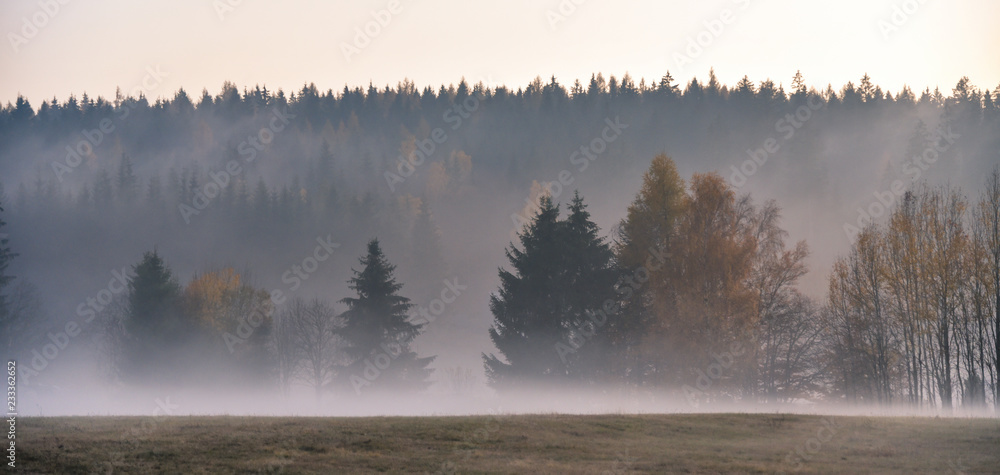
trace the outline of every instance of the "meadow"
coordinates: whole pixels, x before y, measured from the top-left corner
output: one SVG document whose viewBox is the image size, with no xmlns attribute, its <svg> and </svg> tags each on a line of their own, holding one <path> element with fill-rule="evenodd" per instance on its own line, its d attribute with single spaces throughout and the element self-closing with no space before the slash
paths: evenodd
<svg viewBox="0 0 1000 475">
<path fill-rule="evenodd" d="M 786 414 L 562 415 L 558 414 L 424 417 L 255 417 L 227 416 L 85 417 L 32 417 L 19 420 L 17 466 L 24 473 L 554 473 L 622 474 L 627 473 L 1000 473 L 1000 419 L 971 418 L 828 416 Z"/>
</svg>

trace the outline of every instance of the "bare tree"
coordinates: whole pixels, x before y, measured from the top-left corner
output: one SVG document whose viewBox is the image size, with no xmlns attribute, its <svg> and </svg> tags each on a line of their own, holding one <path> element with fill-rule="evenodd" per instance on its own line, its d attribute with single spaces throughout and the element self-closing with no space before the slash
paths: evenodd
<svg viewBox="0 0 1000 475">
<path fill-rule="evenodd" d="M 978 250 L 965 231 L 966 201 L 959 190 L 951 187 L 931 188 L 925 185 L 912 193 L 907 193 L 900 208 L 894 211 L 886 227 L 872 223 L 861 232 L 847 257 L 838 261 L 831 279 L 830 308 L 831 323 L 837 327 L 835 347 L 842 351 L 833 363 L 844 369 L 844 384 L 853 396 L 868 391 L 881 402 L 891 402 L 896 395 L 905 392 L 910 403 L 938 402 L 949 411 L 957 400 L 973 405 L 983 400 L 983 363 L 977 363 L 977 353 L 981 351 L 981 328 L 982 286 L 977 280 Z"/>
<path fill-rule="evenodd" d="M 871 397 L 881 403 L 891 403 L 893 394 L 892 361 L 896 360 L 895 340 L 886 309 L 887 300 L 883 260 L 881 256 L 884 233 L 875 225 L 869 225 L 862 230 L 848 255 L 836 262 L 830 285 L 829 300 L 831 323 L 834 327 L 834 363 L 842 371 L 845 394 L 852 400 Z"/>
<path fill-rule="evenodd" d="M 915 232 L 921 219 L 917 212 L 915 195 L 911 192 L 906 192 L 900 205 L 892 214 L 884 235 L 883 254 L 887 301 L 887 311 L 892 315 L 892 326 L 896 329 L 901 344 L 906 374 L 906 399 L 910 404 L 919 405 L 924 403 L 922 360 L 923 340 L 920 336 L 923 331 L 923 316 L 928 314 L 928 306 L 926 293 L 921 291 L 922 280 L 922 268 L 918 251 L 924 236 Z"/>
<path fill-rule="evenodd" d="M 273 330 L 270 336 L 270 348 L 275 360 L 275 366 L 277 381 L 282 395 L 289 396 L 292 381 L 299 376 L 302 366 L 302 354 L 296 340 L 296 329 L 289 311 L 282 311 L 276 315 L 273 324 Z"/>
<path fill-rule="evenodd" d="M 988 302 L 986 312 L 992 312 L 993 334 L 993 375 L 994 405 L 1000 409 L 1000 166 L 995 166 L 986 181 L 986 185 L 978 206 L 976 216 L 977 223 L 980 228 L 977 239 L 985 254 L 985 283 L 989 288 L 986 293 L 991 294 L 992 306 Z"/>
<path fill-rule="evenodd" d="M 841 390 L 848 402 L 855 402 L 866 397 L 864 382 L 868 380 L 867 367 L 863 362 L 866 353 L 862 349 L 860 333 L 858 329 L 861 325 L 861 314 L 850 290 L 849 280 L 850 274 L 846 257 L 841 257 L 835 263 L 829 282 L 828 302 L 823 315 L 828 327 L 829 354 L 830 366 L 837 374 L 833 381 L 835 388 Z"/>
<path fill-rule="evenodd" d="M 300 299 L 294 299 L 280 318 L 287 321 L 292 338 L 301 358 L 302 370 L 298 374 L 306 383 L 314 388 L 317 400 L 321 398 L 323 388 L 332 382 L 336 374 L 336 366 L 338 355 L 339 330 L 342 325 L 332 306 L 316 298 L 308 303 Z"/>
<path fill-rule="evenodd" d="M 788 352 L 811 351 L 799 345 L 808 343 L 811 347 L 819 330 L 817 326 L 814 336 L 804 339 L 800 323 L 809 317 L 812 307 L 805 297 L 797 293 L 794 287 L 798 280 L 807 271 L 804 261 L 809 252 L 804 241 L 799 241 L 793 249 L 786 249 L 785 242 L 788 233 L 779 227 L 780 210 L 774 201 L 768 201 L 754 215 L 755 239 L 757 249 L 749 284 L 757 293 L 757 343 L 752 353 L 757 360 L 756 377 L 752 384 L 754 391 L 762 391 L 765 399 L 770 402 L 783 397 L 790 397 L 790 375 L 800 372 L 801 355 L 791 356 Z M 786 394 L 780 397 L 779 392 Z M 807 308 L 810 312 L 803 312 Z"/>
<path fill-rule="evenodd" d="M 121 381 L 122 371 L 126 356 L 125 345 L 128 337 L 125 323 L 128 315 L 127 307 L 128 303 L 124 295 L 119 295 L 96 316 L 95 337 L 98 353 L 101 359 L 100 368 L 104 376 L 111 382 Z"/>
<path fill-rule="evenodd" d="M 953 382 L 951 365 L 953 356 L 952 337 L 958 307 L 960 286 L 962 282 L 962 257 L 967 248 L 968 240 L 962 225 L 966 202 L 957 190 L 950 188 L 943 188 L 929 192 L 923 202 L 922 214 L 928 218 L 928 236 L 931 242 L 925 257 L 928 267 L 929 286 L 937 314 L 934 329 L 937 347 L 937 355 L 932 360 L 933 371 L 938 387 L 943 407 L 950 410 L 953 406 Z"/>
</svg>

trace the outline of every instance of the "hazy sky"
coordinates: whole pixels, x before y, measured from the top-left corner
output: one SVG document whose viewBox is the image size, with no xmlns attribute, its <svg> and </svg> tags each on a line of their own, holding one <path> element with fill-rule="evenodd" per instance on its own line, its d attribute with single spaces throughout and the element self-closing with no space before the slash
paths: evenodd
<svg viewBox="0 0 1000 475">
<path fill-rule="evenodd" d="M 905 83 L 916 89 L 938 85 L 947 93 L 964 74 L 978 87 L 993 89 L 1000 84 L 1000 29 L 995 28 L 1000 2 L 989 0 L 860 0 L 823 1 L 783 0 L 650 1 L 601 0 L 485 1 L 433 0 L 416 1 L 222 0 L 3 0 L 0 4 L 0 27 L 5 39 L 0 51 L 0 101 L 6 103 L 22 93 L 37 107 L 39 100 L 84 93 L 113 97 L 116 85 L 127 91 L 142 83 L 149 67 L 167 74 L 148 96 L 172 95 L 180 86 L 197 96 L 205 87 L 214 95 L 226 79 L 241 86 L 259 84 L 296 91 L 304 82 L 313 82 L 322 90 L 350 85 L 393 84 L 408 76 L 420 87 L 467 80 L 520 87 L 539 75 L 546 79 L 553 74 L 567 87 L 576 79 L 586 82 L 592 72 L 656 79 L 668 70 L 686 83 L 693 75 L 704 79 L 712 66 L 722 82 L 733 84 L 746 74 L 755 82 L 769 77 L 788 86 L 797 68 L 811 85 L 840 85 L 869 73 L 877 84 L 896 91 Z M 387 9 L 395 5 L 386 25 L 375 27 L 372 12 Z M 375 36 L 355 39 L 367 27 Z M 344 45 L 358 48 L 346 59 Z M 699 39 L 706 46 L 688 47 Z"/>
</svg>

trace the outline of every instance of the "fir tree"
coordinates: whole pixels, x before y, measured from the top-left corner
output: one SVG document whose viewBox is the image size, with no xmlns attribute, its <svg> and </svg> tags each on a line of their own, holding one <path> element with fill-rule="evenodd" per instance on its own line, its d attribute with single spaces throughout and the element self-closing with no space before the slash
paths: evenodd
<svg viewBox="0 0 1000 475">
<path fill-rule="evenodd" d="M 499 274 L 501 282 L 499 292 L 490 296 L 490 309 L 494 317 L 494 322 L 489 331 L 490 338 L 505 361 L 492 354 L 483 356 L 487 379 L 495 386 L 505 386 L 530 380 L 566 377 L 566 368 L 560 362 L 554 348 L 564 334 L 562 316 L 565 310 L 559 298 L 563 267 L 556 257 L 560 255 L 558 208 L 548 196 L 543 196 L 533 221 L 519 235 L 521 250 L 512 244 L 506 251 L 506 256 L 514 271 L 500 269 Z"/>
<path fill-rule="evenodd" d="M 423 325 L 409 322 L 408 311 L 412 306 L 409 299 L 397 294 L 403 286 L 394 279 L 395 267 L 385 257 L 376 238 L 368 243 L 366 255 L 359 260 L 363 270 L 355 270 L 349 287 L 357 293 L 357 297 L 350 297 L 340 300 L 349 307 L 341 316 L 344 323 L 341 333 L 349 363 L 345 373 L 348 384 L 359 394 L 366 389 L 425 389 L 429 384 L 427 380 L 431 370 L 426 367 L 435 357 L 419 357 L 410 348 L 410 344 L 421 332 Z"/>
<path fill-rule="evenodd" d="M 592 380 L 607 372 L 607 356 L 610 344 L 607 329 L 619 318 L 615 287 L 618 276 L 614 263 L 614 256 L 610 247 L 600 235 L 599 227 L 593 222 L 580 194 L 576 192 L 568 209 L 570 213 L 565 222 L 565 245 L 567 272 L 567 288 L 569 292 L 570 332 L 566 342 L 556 348 L 561 360 L 570 366 L 571 376 Z"/>
<path fill-rule="evenodd" d="M 4 289 L 14 280 L 14 276 L 8 274 L 7 269 L 10 263 L 18 254 L 13 252 L 8 243 L 7 234 L 4 233 L 5 222 L 0 214 L 0 324 L 6 323 L 10 314 L 9 303 Z M 1 214 L 4 210 L 0 202 L 0 212 Z M 0 187 L 0 199 L 2 199 L 2 187 Z"/>
<path fill-rule="evenodd" d="M 493 386 L 508 386 L 533 381 L 559 382 L 594 378 L 598 358 L 580 357 L 594 354 L 604 347 L 604 337 L 598 337 L 609 315 L 603 308 L 604 302 L 614 298 L 614 285 L 617 275 L 612 265 L 612 252 L 599 236 L 599 229 L 591 220 L 582 199 L 577 193 L 570 207 L 570 216 L 564 221 L 559 220 L 559 210 L 549 197 L 543 197 L 534 220 L 519 234 L 521 249 L 511 244 L 506 253 L 513 271 L 500 270 L 501 285 L 498 293 L 491 296 L 490 309 L 494 316 L 494 323 L 490 330 L 491 339 L 506 361 L 501 360 L 497 355 L 483 355 L 487 375 Z"/>
<path fill-rule="evenodd" d="M 180 307 L 180 286 L 163 260 L 155 250 L 145 253 L 139 264 L 133 266 L 134 278 L 129 282 L 126 306 L 125 327 L 128 337 L 125 344 L 126 364 L 123 372 L 127 379 L 135 381 L 158 379 L 163 376 L 171 361 L 170 355 L 183 343 L 183 335 L 190 334 L 192 328 L 186 325 Z"/>
<path fill-rule="evenodd" d="M 131 159 L 128 155 L 123 153 L 119 164 L 117 180 L 117 197 L 125 206 L 133 206 L 138 195 L 138 179 L 134 173 Z"/>
</svg>

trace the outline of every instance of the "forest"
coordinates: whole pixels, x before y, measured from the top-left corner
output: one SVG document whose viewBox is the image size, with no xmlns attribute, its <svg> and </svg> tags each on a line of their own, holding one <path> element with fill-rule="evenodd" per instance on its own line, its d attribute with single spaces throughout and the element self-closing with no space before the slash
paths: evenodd
<svg viewBox="0 0 1000 475">
<path fill-rule="evenodd" d="M 317 394 L 428 391 L 470 392 L 479 382 L 499 392 L 521 388 L 636 388 L 674 391 L 693 405 L 736 400 L 762 402 L 827 401 L 937 408 L 980 408 L 1000 403 L 1000 88 L 980 90 L 963 77 L 951 91 L 884 91 L 867 75 L 838 89 L 810 87 L 799 73 L 786 87 L 769 79 L 724 85 L 713 76 L 680 84 L 668 73 L 655 81 L 597 74 L 566 87 L 554 77 L 514 89 L 479 82 L 419 89 L 412 82 L 321 92 L 311 83 L 292 93 L 224 84 L 217 95 L 139 89 L 108 98 L 83 96 L 32 104 L 22 96 L 0 110 L 0 354 L 19 358 L 23 381 L 47 384 L 84 373 L 116 384 L 253 387 L 287 394 L 302 386 Z"/>
</svg>

